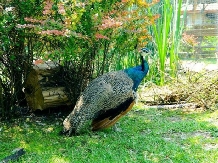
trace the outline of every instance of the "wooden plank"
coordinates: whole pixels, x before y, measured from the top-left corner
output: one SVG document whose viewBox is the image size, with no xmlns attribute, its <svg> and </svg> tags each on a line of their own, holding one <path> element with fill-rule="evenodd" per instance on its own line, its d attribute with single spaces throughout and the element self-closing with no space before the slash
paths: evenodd
<svg viewBox="0 0 218 163">
<path fill-rule="evenodd" d="M 191 27 L 191 29 L 187 29 L 189 30 L 193 29 L 191 30 L 202 29 L 214 29 L 218 28 L 218 24 L 206 24 L 194 25 L 194 23 Z"/>
<path fill-rule="evenodd" d="M 188 15 L 189 14 L 201 14 L 202 12 L 201 10 L 188 10 L 190 11 L 185 11 Z M 218 13 L 218 10 L 204 10 L 203 12 L 205 13 Z M 181 14 L 184 14 L 184 11 L 182 11 L 181 10 Z"/>
<path fill-rule="evenodd" d="M 185 32 L 186 34 L 193 35 L 197 37 L 206 36 L 218 36 L 218 28 L 215 28 L 211 29 L 198 29 L 188 30 Z"/>
<path fill-rule="evenodd" d="M 212 48 L 216 49 L 218 47 L 216 46 L 194 46 L 194 48 Z"/>
</svg>

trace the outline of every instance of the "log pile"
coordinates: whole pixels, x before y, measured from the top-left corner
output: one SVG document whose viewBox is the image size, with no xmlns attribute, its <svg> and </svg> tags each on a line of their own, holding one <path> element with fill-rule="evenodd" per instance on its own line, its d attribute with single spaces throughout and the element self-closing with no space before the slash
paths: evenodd
<svg viewBox="0 0 218 163">
<path fill-rule="evenodd" d="M 33 68 L 28 75 L 26 79 L 24 87 L 25 87 L 24 91 L 29 108 L 33 111 L 38 110 L 42 110 L 50 108 L 55 108 L 59 106 L 64 106 L 69 105 L 71 104 L 64 90 L 65 90 L 64 83 L 61 76 L 63 75 L 62 72 L 62 67 L 56 63 L 54 62 L 44 62 L 46 63 L 41 63 L 33 66 Z"/>
</svg>

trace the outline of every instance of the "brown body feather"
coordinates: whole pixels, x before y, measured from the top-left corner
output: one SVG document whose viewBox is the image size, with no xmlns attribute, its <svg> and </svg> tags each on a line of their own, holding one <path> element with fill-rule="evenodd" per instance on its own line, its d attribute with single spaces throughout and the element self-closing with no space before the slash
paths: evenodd
<svg viewBox="0 0 218 163">
<path fill-rule="evenodd" d="M 96 119 L 92 121 L 92 130 L 95 131 L 110 127 L 114 125 L 119 119 L 130 111 L 135 103 L 135 101 L 132 101 L 128 107 L 124 108 L 123 108 L 122 112 L 121 112 L 113 117 L 113 118 L 109 115 L 105 117 L 102 115 L 104 114 L 100 114 L 99 116 L 100 118 L 96 118 Z M 101 118 L 102 116 L 105 118 Z M 117 109 L 116 107 L 115 109 Z"/>
</svg>

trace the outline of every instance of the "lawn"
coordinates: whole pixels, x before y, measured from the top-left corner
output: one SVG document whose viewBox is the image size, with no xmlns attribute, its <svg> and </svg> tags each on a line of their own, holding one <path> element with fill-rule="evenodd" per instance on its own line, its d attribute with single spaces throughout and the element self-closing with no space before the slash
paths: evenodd
<svg viewBox="0 0 218 163">
<path fill-rule="evenodd" d="M 121 163 L 125 162 L 165 163 L 218 163 L 218 111 L 209 111 L 169 110 L 162 110 L 145 108 L 143 104 L 139 103 L 125 116 L 121 119 L 117 125 L 117 129 L 110 128 L 99 132 L 85 132 L 79 136 L 67 137 L 57 135 L 62 126 L 63 115 L 55 114 L 48 116 L 27 116 L 24 118 L 18 118 L 8 122 L 4 121 L 0 122 L 0 160 L 6 156 L 11 154 L 12 150 L 18 147 L 24 148 L 26 152 L 18 162 L 45 163 L 78 163 Z"/>
</svg>

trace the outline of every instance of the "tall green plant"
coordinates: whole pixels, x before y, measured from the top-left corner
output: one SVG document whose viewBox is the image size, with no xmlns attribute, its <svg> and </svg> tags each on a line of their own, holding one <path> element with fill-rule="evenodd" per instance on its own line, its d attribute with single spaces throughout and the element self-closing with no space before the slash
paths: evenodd
<svg viewBox="0 0 218 163">
<path fill-rule="evenodd" d="M 166 57 L 168 50 L 169 43 L 168 41 L 170 34 L 170 29 L 171 21 L 173 14 L 173 8 L 170 0 L 166 0 L 162 2 L 164 3 L 160 9 L 161 16 L 157 21 L 152 27 L 155 41 L 157 47 L 157 51 L 159 56 L 160 72 L 160 85 L 162 85 L 164 84 L 165 76 L 165 65 Z"/>
<path fill-rule="evenodd" d="M 176 77 L 178 61 L 178 53 L 183 26 L 181 23 L 181 14 L 182 0 L 162 0 L 159 7 L 157 11 L 159 11 L 160 17 L 156 22 L 156 24 L 152 26 L 151 30 L 153 34 L 154 40 L 158 54 L 159 62 L 160 80 L 159 85 L 164 85 L 165 80 L 166 66 L 166 60 L 169 53 L 170 64 L 169 66 L 171 71 L 170 72 L 171 77 Z M 153 13 L 154 14 L 155 13 L 151 11 L 151 13 Z"/>
<path fill-rule="evenodd" d="M 183 26 L 183 22 L 181 20 L 181 16 L 182 0 L 174 0 L 173 2 L 174 10 L 173 21 L 171 27 L 171 31 L 172 39 L 171 44 L 169 48 L 170 60 L 170 65 L 171 73 L 170 71 L 171 77 L 176 77 L 178 61 L 178 52 L 180 44 L 180 40 L 182 35 Z"/>
</svg>

